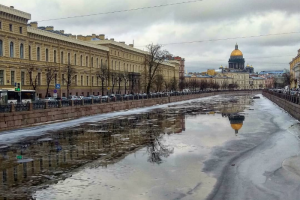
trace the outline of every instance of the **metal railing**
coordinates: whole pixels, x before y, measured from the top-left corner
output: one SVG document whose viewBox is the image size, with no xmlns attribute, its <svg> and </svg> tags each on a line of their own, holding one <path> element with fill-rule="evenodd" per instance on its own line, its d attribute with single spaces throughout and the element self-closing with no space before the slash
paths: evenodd
<svg viewBox="0 0 300 200">
<path fill-rule="evenodd" d="M 0 113 L 4 113 L 11 112 L 11 105 L 9 104 L 5 105 L 0 105 Z"/>
<path fill-rule="evenodd" d="M 78 106 L 82 105 L 82 100 L 73 100 L 73 104 L 74 106 Z"/>
<path fill-rule="evenodd" d="M 71 106 L 71 101 L 67 100 L 62 100 L 61 103 L 61 107 L 67 107 Z"/>
<path fill-rule="evenodd" d="M 84 105 L 91 105 L 92 103 L 92 99 L 84 99 L 83 102 L 84 100 Z"/>
<path fill-rule="evenodd" d="M 29 111 L 30 107 L 30 103 L 24 103 L 26 104 L 21 103 L 23 104 L 17 104 L 13 105 L 15 106 L 15 111 L 19 112 L 24 111 Z"/>
<path fill-rule="evenodd" d="M 49 101 L 47 102 L 48 104 L 48 108 L 58 108 L 59 106 L 59 102 L 57 101 Z"/>
<path fill-rule="evenodd" d="M 33 105 L 33 110 L 45 109 L 45 102 L 36 102 L 32 103 Z"/>
<path fill-rule="evenodd" d="M 285 100 L 296 104 L 300 104 L 300 97 L 297 95 L 293 95 L 282 93 L 280 93 L 268 90 L 264 90 L 263 92 L 268 93 L 275 96 Z"/>
</svg>

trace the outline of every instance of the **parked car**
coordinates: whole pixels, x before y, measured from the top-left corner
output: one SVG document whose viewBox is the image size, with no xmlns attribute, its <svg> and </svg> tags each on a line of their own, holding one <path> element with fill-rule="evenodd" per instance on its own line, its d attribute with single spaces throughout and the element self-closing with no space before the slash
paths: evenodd
<svg viewBox="0 0 300 200">
<path fill-rule="evenodd" d="M 107 95 L 101 97 L 102 102 L 108 102 L 109 96 L 105 96 Z"/>
<path fill-rule="evenodd" d="M 59 98 L 54 98 L 59 101 L 64 101 L 69 100 L 65 97 L 57 97 Z"/>
<path fill-rule="evenodd" d="M 57 101 L 55 98 L 51 97 L 47 97 L 43 100 L 47 102 L 50 101 Z"/>
</svg>

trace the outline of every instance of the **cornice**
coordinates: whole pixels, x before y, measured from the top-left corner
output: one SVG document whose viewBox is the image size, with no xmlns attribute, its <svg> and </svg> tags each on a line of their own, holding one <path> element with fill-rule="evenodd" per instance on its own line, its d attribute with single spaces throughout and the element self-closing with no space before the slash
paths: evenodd
<svg viewBox="0 0 300 200">
<path fill-rule="evenodd" d="M 31 14 L 25 12 L 12 8 L 5 6 L 0 4 L 0 12 L 2 12 L 17 16 L 23 18 L 28 19 L 26 20 L 31 20 Z"/>
<path fill-rule="evenodd" d="M 35 28 L 28 26 L 27 29 L 28 33 L 30 33 L 40 35 L 47 37 L 72 43 L 88 47 L 100 50 L 107 51 L 108 53 L 109 49 L 110 48 L 99 45 L 92 44 L 87 42 L 71 38 L 72 37 L 69 37 L 57 34 Z"/>
</svg>

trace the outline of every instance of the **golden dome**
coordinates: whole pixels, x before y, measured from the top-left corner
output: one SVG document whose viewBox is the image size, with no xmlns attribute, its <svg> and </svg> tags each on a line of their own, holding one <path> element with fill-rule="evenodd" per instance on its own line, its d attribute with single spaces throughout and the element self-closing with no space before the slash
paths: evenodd
<svg viewBox="0 0 300 200">
<path fill-rule="evenodd" d="M 231 55 L 232 57 L 239 56 L 243 56 L 243 54 L 239 49 L 235 49 L 237 50 L 232 51 Z"/>
<path fill-rule="evenodd" d="M 250 67 L 253 68 L 252 64 Z"/>
<path fill-rule="evenodd" d="M 222 64 L 220 67 L 221 68 L 223 68 Z"/>
<path fill-rule="evenodd" d="M 240 130 L 242 128 L 243 124 L 244 123 L 239 123 L 241 124 L 231 124 L 231 127 L 235 130 Z"/>
</svg>

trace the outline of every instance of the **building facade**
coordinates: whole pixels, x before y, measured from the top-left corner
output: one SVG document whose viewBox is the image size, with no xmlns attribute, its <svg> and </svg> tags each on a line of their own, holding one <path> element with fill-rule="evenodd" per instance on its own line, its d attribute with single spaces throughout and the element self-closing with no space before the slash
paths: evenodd
<svg viewBox="0 0 300 200">
<path fill-rule="evenodd" d="M 51 26 L 43 27 L 39 27 L 37 22 L 27 23 L 31 18 L 30 14 L 13 8 L 0 5 L 0 89 L 13 89 L 15 82 L 20 82 L 23 89 L 35 89 L 38 97 L 53 96 L 56 84 L 60 84 L 61 88 L 58 92 L 58 96 L 81 95 L 85 96 L 101 94 L 104 87 L 104 94 L 113 93 L 135 93 L 144 91 L 145 79 L 142 78 L 147 69 L 144 59 L 148 52 L 137 49 L 132 44 L 127 45 L 123 42 L 117 42 L 113 39 L 107 40 L 103 34 L 97 36 L 94 34 L 88 36 L 65 34 L 63 30 L 57 31 Z M 179 79 L 179 72 L 180 64 L 176 63 L 165 62 L 160 66 L 159 71 L 166 80 Z M 101 75 L 103 67 L 107 67 L 107 72 L 105 82 L 101 81 Z M 122 73 L 126 78 L 120 79 Z M 117 78 L 115 74 L 119 74 Z"/>
<path fill-rule="evenodd" d="M 292 60 L 289 64 L 290 64 L 290 72 L 292 80 L 291 83 L 291 88 L 300 88 L 300 50 L 299 48 L 297 56 L 294 58 Z"/>
</svg>

